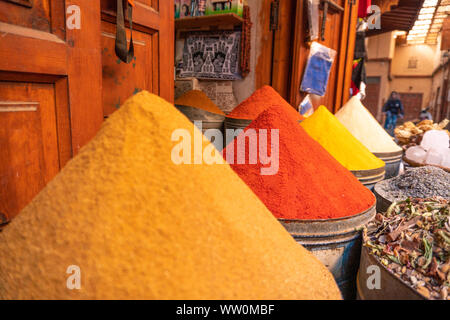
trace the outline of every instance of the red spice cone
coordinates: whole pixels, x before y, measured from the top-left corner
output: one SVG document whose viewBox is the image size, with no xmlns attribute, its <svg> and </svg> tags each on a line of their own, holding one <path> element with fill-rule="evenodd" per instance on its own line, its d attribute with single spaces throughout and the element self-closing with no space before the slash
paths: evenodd
<svg viewBox="0 0 450 320">
<path fill-rule="evenodd" d="M 286 100 L 274 89 L 270 86 L 266 85 L 255 91 L 250 97 L 245 100 L 235 108 L 226 116 L 230 118 L 247 119 L 254 120 L 264 111 L 268 108 L 274 105 L 281 105 L 292 108 Z"/>
<path fill-rule="evenodd" d="M 251 188 L 273 214 L 276 218 L 305 220 L 310 219 L 329 219 L 350 216 L 363 212 L 375 204 L 375 196 L 365 187 L 345 168 L 332 157 L 328 152 L 309 136 L 298 123 L 301 117 L 291 106 L 275 105 L 265 111 L 245 129 L 244 134 L 253 128 L 258 133 L 259 129 L 268 129 L 267 150 L 270 155 L 270 129 L 279 129 L 279 166 L 278 173 L 271 175 L 261 175 L 261 168 L 268 167 L 260 162 L 259 154 L 257 164 L 248 164 L 249 146 L 245 145 L 245 154 L 246 164 L 237 164 L 237 138 L 224 149 L 223 154 L 226 160 L 233 146 L 235 151 L 233 169 Z"/>
</svg>

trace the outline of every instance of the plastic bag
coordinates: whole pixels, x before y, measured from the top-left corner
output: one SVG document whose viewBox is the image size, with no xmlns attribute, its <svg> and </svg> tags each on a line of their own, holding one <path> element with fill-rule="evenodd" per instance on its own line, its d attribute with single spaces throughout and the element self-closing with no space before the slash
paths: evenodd
<svg viewBox="0 0 450 320">
<path fill-rule="evenodd" d="M 320 96 L 324 96 L 325 94 L 329 78 L 331 67 L 334 61 L 336 55 L 336 51 L 320 44 L 314 41 L 311 45 L 310 52 L 300 89 L 301 91 L 314 94 Z"/>
<path fill-rule="evenodd" d="M 319 0 L 307 0 L 307 14 L 308 18 L 309 36 L 309 41 L 313 41 L 318 39 L 319 37 Z"/>
<path fill-rule="evenodd" d="M 298 110 L 300 114 L 306 118 L 312 115 L 314 112 L 313 104 L 311 98 L 309 94 L 308 94 L 303 100 L 300 104 Z"/>
</svg>

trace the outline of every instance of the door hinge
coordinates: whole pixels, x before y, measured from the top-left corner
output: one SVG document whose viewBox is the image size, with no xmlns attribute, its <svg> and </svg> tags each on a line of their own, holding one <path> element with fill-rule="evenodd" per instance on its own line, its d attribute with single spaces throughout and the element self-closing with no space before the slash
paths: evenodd
<svg viewBox="0 0 450 320">
<path fill-rule="evenodd" d="M 274 0 L 276 1 L 271 2 L 271 6 L 270 23 L 270 30 L 273 31 L 278 29 L 279 25 L 279 7 L 280 5 L 279 0 Z"/>
</svg>

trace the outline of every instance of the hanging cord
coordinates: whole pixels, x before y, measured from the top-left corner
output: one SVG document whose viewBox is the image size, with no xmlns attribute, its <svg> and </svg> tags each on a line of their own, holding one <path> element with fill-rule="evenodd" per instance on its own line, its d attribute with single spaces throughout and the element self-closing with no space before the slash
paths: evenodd
<svg viewBox="0 0 450 320">
<path fill-rule="evenodd" d="M 134 4 L 133 0 L 128 0 L 128 19 L 130 26 L 130 31 L 131 35 L 130 42 L 130 46 L 127 50 L 127 43 L 125 23 L 124 14 L 123 4 L 122 0 L 117 0 L 117 11 L 116 32 L 115 51 L 120 60 L 126 63 L 130 63 L 134 57 L 134 49 L 132 33 L 133 29 L 132 14 L 132 8 Z"/>
</svg>

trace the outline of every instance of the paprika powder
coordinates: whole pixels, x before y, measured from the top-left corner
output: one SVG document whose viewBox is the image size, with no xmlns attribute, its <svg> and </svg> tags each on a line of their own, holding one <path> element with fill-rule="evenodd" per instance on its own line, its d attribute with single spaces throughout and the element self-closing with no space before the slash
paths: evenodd
<svg viewBox="0 0 450 320">
<path fill-rule="evenodd" d="M 253 120 L 257 118 L 259 114 L 265 110 L 273 105 L 282 105 L 287 106 L 293 109 L 288 102 L 281 97 L 271 86 L 266 85 L 259 89 L 254 92 L 250 97 L 245 100 L 235 108 L 232 112 L 226 116 L 230 118 L 243 119 Z"/>
<path fill-rule="evenodd" d="M 374 195 L 366 188 L 346 169 L 341 165 L 318 143 L 312 139 L 298 123 L 301 116 L 289 106 L 275 105 L 265 111 L 244 130 L 243 135 L 249 130 L 272 129 L 279 129 L 279 169 L 276 175 L 260 175 L 260 169 L 263 165 L 259 158 L 257 164 L 237 164 L 237 158 L 239 151 L 235 152 L 235 158 L 231 166 L 235 171 L 250 187 L 276 218 L 310 220 L 339 218 L 353 215 L 363 212 L 375 204 Z M 237 150 L 238 137 L 224 149 L 223 154 L 225 158 L 231 147 Z M 246 147 L 244 153 L 247 160 L 250 148 Z"/>
</svg>

